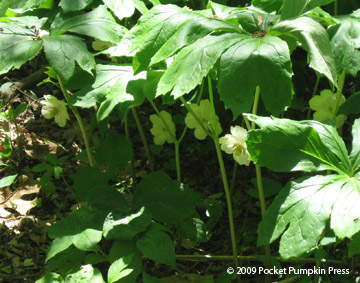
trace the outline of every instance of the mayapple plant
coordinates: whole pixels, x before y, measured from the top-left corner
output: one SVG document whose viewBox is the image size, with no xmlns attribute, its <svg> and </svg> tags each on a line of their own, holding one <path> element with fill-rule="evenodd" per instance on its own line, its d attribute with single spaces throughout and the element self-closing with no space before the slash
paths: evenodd
<svg viewBox="0 0 360 283">
<path fill-rule="evenodd" d="M 352 130 L 353 139 L 350 156 L 344 142 L 337 132 L 334 124 L 323 124 L 316 121 L 297 121 L 248 115 L 248 119 L 255 122 L 260 128 L 249 132 L 247 144 L 253 162 L 277 172 L 291 172 L 300 171 L 318 173 L 328 170 L 329 174 L 325 175 L 321 174 L 301 177 L 288 183 L 282 190 L 267 210 L 264 217 L 259 226 L 258 231 L 259 236 L 258 241 L 259 245 L 269 244 L 281 236 L 279 254 L 284 258 L 299 257 L 307 254 L 316 249 L 321 242 L 327 224 L 339 239 L 350 238 L 360 230 L 360 225 L 357 220 L 360 216 L 360 181 L 359 177 L 360 163 L 360 149 L 359 145 L 360 125 L 360 119 L 355 120 Z"/>
</svg>

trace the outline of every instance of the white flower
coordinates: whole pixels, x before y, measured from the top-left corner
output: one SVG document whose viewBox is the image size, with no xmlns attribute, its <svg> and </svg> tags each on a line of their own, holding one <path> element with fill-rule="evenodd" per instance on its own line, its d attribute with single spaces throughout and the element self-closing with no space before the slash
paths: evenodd
<svg viewBox="0 0 360 283">
<path fill-rule="evenodd" d="M 173 123 L 171 115 L 167 112 L 163 110 L 159 113 L 169 128 L 170 132 L 169 133 L 168 129 L 158 115 L 154 114 L 150 116 L 150 119 L 153 124 L 153 126 L 150 130 L 150 131 L 154 137 L 154 143 L 158 145 L 162 145 L 163 144 L 167 141 L 169 143 L 174 143 L 175 131 L 176 131 L 175 126 L 175 124 Z"/>
<path fill-rule="evenodd" d="M 245 165 L 248 166 L 250 163 L 250 159 L 249 161 L 250 156 L 249 152 L 247 150 L 247 146 L 245 141 L 247 137 L 247 130 L 239 126 L 234 126 L 236 127 L 231 127 L 230 130 L 231 134 L 228 134 L 223 137 L 219 139 L 219 141 L 221 145 L 221 149 L 227 153 L 228 154 L 233 154 L 233 159 L 241 165 Z"/>
<path fill-rule="evenodd" d="M 70 119 L 67 111 L 66 104 L 65 102 L 59 100 L 55 97 L 51 95 L 46 95 L 44 96 L 45 100 L 41 102 L 42 107 L 43 105 L 41 112 L 43 116 L 47 119 L 55 118 L 55 122 L 61 127 L 64 127 L 66 124 L 66 120 Z"/>
<path fill-rule="evenodd" d="M 211 107 L 210 102 L 207 98 L 206 100 L 201 100 L 200 105 L 194 104 L 188 105 L 192 110 L 198 117 L 202 123 L 209 133 L 215 134 L 215 128 L 217 125 L 218 134 L 222 133 L 222 129 L 217 116 L 216 117 L 216 124 L 214 124 L 212 111 Z M 206 139 L 207 134 L 198 122 L 193 116 L 190 112 L 186 114 L 185 122 L 188 128 L 195 129 L 194 135 L 197 139 L 202 140 Z"/>
</svg>

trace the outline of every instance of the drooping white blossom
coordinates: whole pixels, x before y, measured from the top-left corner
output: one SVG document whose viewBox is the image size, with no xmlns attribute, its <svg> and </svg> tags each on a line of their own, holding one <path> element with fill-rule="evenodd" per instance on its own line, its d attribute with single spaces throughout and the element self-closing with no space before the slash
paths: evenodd
<svg viewBox="0 0 360 283">
<path fill-rule="evenodd" d="M 247 167 L 250 163 L 249 159 L 250 155 L 248 151 L 247 150 L 246 137 L 247 139 L 247 130 L 239 126 L 235 126 L 234 128 L 233 125 L 230 129 L 231 134 L 227 134 L 223 137 L 219 139 L 219 142 L 221 146 L 221 149 L 227 153 L 228 154 L 233 154 L 233 157 L 235 161 L 241 165 L 246 165 Z"/>
<path fill-rule="evenodd" d="M 42 108 L 41 112 L 43 116 L 47 119 L 55 118 L 55 122 L 61 127 L 64 127 L 66 124 L 66 120 L 70 119 L 67 111 L 66 104 L 65 102 L 58 100 L 55 96 L 51 95 L 46 95 L 44 96 L 45 100 L 41 101 Z"/>
</svg>

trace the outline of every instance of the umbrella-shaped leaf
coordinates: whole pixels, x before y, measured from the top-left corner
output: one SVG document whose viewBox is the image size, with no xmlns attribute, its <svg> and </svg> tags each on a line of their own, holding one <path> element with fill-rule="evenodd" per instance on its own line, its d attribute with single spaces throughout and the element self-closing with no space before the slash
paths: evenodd
<svg viewBox="0 0 360 283">
<path fill-rule="evenodd" d="M 152 58 L 159 50 L 158 59 L 154 61 L 160 60 L 160 58 L 166 57 L 164 53 L 168 54 L 172 46 L 174 46 L 173 54 L 184 44 L 198 38 L 212 26 L 207 25 L 203 15 L 174 5 L 157 5 L 147 13 L 139 20 L 137 25 L 129 32 L 128 37 L 132 39 L 132 51 L 136 50 L 137 52 L 133 63 L 135 72 L 139 72 L 147 69 Z M 170 42 L 162 50 L 161 48 L 170 38 Z M 182 28 L 182 24 L 185 24 L 184 31 L 180 31 Z M 194 31 L 194 27 L 198 26 L 199 30 Z M 205 31 L 201 31 L 204 25 Z M 179 36 L 172 38 L 176 34 Z M 199 24 L 195 23 L 200 20 Z M 191 23 L 193 19 L 194 23 Z"/>
<path fill-rule="evenodd" d="M 336 202 L 334 204 L 331 216 L 330 226 L 337 236 L 342 239 L 346 237 L 349 238 L 360 230 L 360 223 L 358 220 L 360 217 L 360 182 L 358 178 L 349 178 L 343 186 L 338 188 L 339 192 Z"/>
<path fill-rule="evenodd" d="M 348 73 L 355 77 L 360 69 L 360 21 L 356 19 L 351 19 L 351 18 L 342 22 L 334 35 L 331 39 L 331 43 L 335 61 L 336 67 L 339 75 L 344 69 Z"/>
<path fill-rule="evenodd" d="M 301 121 L 301 122 L 285 119 L 259 117 L 254 115 L 248 115 L 248 118 L 260 126 L 261 130 L 250 131 L 247 143 L 251 158 L 256 164 L 267 167 L 272 170 L 280 172 L 297 171 L 303 171 L 310 172 L 326 170 L 333 170 L 339 172 L 345 172 L 349 173 L 351 170 L 345 146 L 336 133 L 320 123 L 315 121 Z M 323 141 L 327 142 L 326 146 Z"/>
<path fill-rule="evenodd" d="M 109 116 L 113 109 L 119 104 L 128 104 L 128 107 L 140 105 L 144 98 L 135 96 L 135 97 L 128 91 L 127 86 L 130 81 L 140 79 L 146 79 L 146 73 L 144 72 L 134 76 L 132 67 L 128 65 L 105 65 L 97 64 L 96 69 L 96 80 L 93 86 L 94 90 L 90 93 L 100 102 L 100 106 L 97 115 L 98 122 Z"/>
<path fill-rule="evenodd" d="M 53 32 L 66 31 L 72 32 L 93 37 L 101 40 L 115 43 L 119 42 L 126 29 L 120 25 L 117 24 L 111 14 L 104 5 L 100 5 L 100 6 L 88 13 L 83 14 L 74 16 L 63 16 L 59 13 L 52 25 Z"/>
<path fill-rule="evenodd" d="M 35 29 L 16 23 L 0 23 L 0 74 L 6 73 L 13 68 L 19 68 L 26 62 L 36 56 L 42 47 L 42 42 L 39 40 L 34 40 L 37 36 Z"/>
<path fill-rule="evenodd" d="M 214 35 L 208 35 L 198 40 L 193 44 L 186 47 L 181 50 L 165 73 L 160 79 L 157 90 L 157 95 L 163 95 L 171 91 L 171 95 L 177 98 L 188 93 L 201 83 L 203 79 L 213 67 L 222 53 L 232 45 L 239 41 L 244 36 L 237 33 L 233 33 L 229 33 Z"/>
<path fill-rule="evenodd" d="M 249 111 L 252 105 L 256 86 L 260 85 L 261 91 L 261 96 L 268 111 L 275 115 L 279 115 L 290 104 L 292 97 L 292 84 L 291 80 L 292 74 L 289 50 L 287 44 L 279 38 L 271 36 L 266 36 L 262 38 L 256 38 L 243 35 L 238 37 L 238 42 L 230 47 L 221 55 L 219 73 L 219 82 L 218 86 L 221 98 L 227 107 L 231 109 L 235 117 L 244 112 Z"/>
<path fill-rule="evenodd" d="M 259 236 L 258 241 L 259 245 L 267 244 L 272 242 L 276 239 L 281 236 L 279 252 L 283 258 L 298 257 L 311 251 L 315 248 L 330 217 L 333 205 L 341 194 L 341 188 L 347 181 L 347 176 L 331 175 L 325 176 L 303 177 L 295 181 L 288 183 L 275 199 L 271 205 L 267 210 L 264 217 L 259 226 L 258 231 Z"/>
<path fill-rule="evenodd" d="M 356 119 L 354 123 L 352 129 L 352 138 L 353 136 L 352 145 L 352 150 L 350 155 L 350 159 L 352 163 L 353 167 L 353 172 L 357 172 L 360 167 L 360 119 Z"/>
<path fill-rule="evenodd" d="M 215 18 L 199 15 L 196 19 L 187 21 L 179 27 L 173 35 L 169 38 L 165 44 L 161 46 L 151 60 L 151 65 L 155 64 L 170 57 L 176 53 L 180 49 L 194 42 L 198 39 L 203 37 L 217 29 L 232 29 L 236 30 L 241 31 L 237 26 L 225 21 Z"/>
<path fill-rule="evenodd" d="M 44 36 L 43 40 L 44 44 L 45 54 L 50 64 L 63 80 L 67 82 L 74 73 L 75 69 L 75 62 L 77 62 L 80 67 L 91 74 L 91 70 L 95 68 L 95 61 L 92 54 L 88 51 L 85 43 L 80 38 L 75 36 L 62 34 L 63 35 L 49 36 Z"/>
<path fill-rule="evenodd" d="M 309 53 L 309 66 L 318 72 L 326 76 L 332 84 L 336 84 L 337 78 L 337 73 L 328 35 L 325 29 L 316 21 L 308 17 L 302 17 L 291 20 L 281 21 L 273 26 L 270 31 L 273 33 L 280 35 L 285 35 L 290 37 L 294 37 L 300 42 L 302 47 Z"/>
<path fill-rule="evenodd" d="M 288 1 L 284 1 L 284 6 L 281 15 L 281 20 L 283 20 L 296 17 L 303 14 L 308 11 L 317 7 L 328 4 L 335 1 L 336 0 L 286 0 Z"/>
<path fill-rule="evenodd" d="M 79 0 L 75 1 L 71 0 L 61 0 L 59 4 L 60 8 L 61 6 L 62 8 L 65 13 L 73 11 L 77 11 L 83 9 L 90 4 L 94 0 Z"/>
</svg>

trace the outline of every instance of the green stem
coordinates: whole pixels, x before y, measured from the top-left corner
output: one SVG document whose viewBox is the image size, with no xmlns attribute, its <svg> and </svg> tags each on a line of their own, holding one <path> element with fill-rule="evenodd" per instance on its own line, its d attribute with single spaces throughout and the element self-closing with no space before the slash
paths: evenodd
<svg viewBox="0 0 360 283">
<path fill-rule="evenodd" d="M 154 170 L 154 166 L 152 161 L 151 154 L 147 140 L 143 129 L 142 125 L 135 107 L 132 107 L 131 110 L 139 132 L 140 136 L 141 139 L 144 146 L 145 152 L 146 155 L 149 163 L 150 171 L 153 172 Z"/>
<path fill-rule="evenodd" d="M 62 80 L 58 74 L 57 76 L 60 86 L 60 87 L 69 107 L 73 113 L 77 121 L 81 131 L 85 146 L 90 166 L 93 167 L 95 166 L 95 162 L 94 158 L 92 154 L 89 140 L 84 124 L 80 115 L 76 107 L 72 106 L 70 103 L 70 97 L 64 85 Z"/>
<path fill-rule="evenodd" d="M 212 138 L 215 145 L 217 155 L 221 174 L 223 184 L 227 203 L 229 224 L 232 248 L 233 258 L 235 266 L 238 266 L 237 249 L 237 245 L 235 233 L 235 228 L 234 224 L 233 215 L 232 205 L 230 192 L 227 179 L 226 172 L 218 138 L 217 125 L 215 128 L 215 134 L 210 133 L 201 120 L 191 108 L 187 103 L 183 97 L 180 97 L 180 99 L 186 108 L 196 120 L 205 132 L 208 135 Z M 217 119 L 214 105 L 212 88 L 211 84 L 211 80 L 209 78 L 209 93 L 212 110 L 215 125 L 217 123 Z"/>
<path fill-rule="evenodd" d="M 200 89 L 199 95 L 197 100 L 196 104 L 199 104 L 203 94 L 204 86 L 204 82 L 202 82 Z"/>
<path fill-rule="evenodd" d="M 176 141 L 174 145 L 175 147 L 175 155 L 176 165 L 177 177 L 177 181 L 180 182 L 181 182 L 181 173 L 180 160 L 179 145 L 181 145 L 177 142 Z"/>
<path fill-rule="evenodd" d="M 338 15 L 338 0 L 335 0 L 334 5 L 334 14 L 335 16 Z"/>
<path fill-rule="evenodd" d="M 235 231 L 235 227 L 233 217 L 233 212 L 232 207 L 231 196 L 227 179 L 225 167 L 219 142 L 218 136 L 219 132 L 218 125 L 218 119 L 216 115 L 214 102 L 214 98 L 211 78 L 208 76 L 208 83 L 209 95 L 213 121 L 215 125 L 214 134 L 212 138 L 214 142 L 216 150 L 222 178 L 227 204 L 230 233 L 235 267 L 240 266 L 238 265 L 237 250 L 237 245 Z"/>
<path fill-rule="evenodd" d="M 335 107 L 332 119 L 333 119 L 336 124 L 336 118 L 339 107 L 340 102 L 342 95 L 342 93 L 344 85 L 346 74 L 344 69 L 342 73 L 339 77 L 338 80 L 338 86 L 336 96 L 336 107 Z"/>
<path fill-rule="evenodd" d="M 256 114 L 260 96 L 260 86 L 256 86 L 256 88 L 254 100 L 252 112 L 252 114 Z M 254 129 L 255 129 L 255 123 L 256 122 L 252 121 L 251 128 Z"/>
<path fill-rule="evenodd" d="M 185 135 L 187 129 L 186 126 L 179 140 L 177 140 L 175 135 L 173 135 L 168 124 L 167 123 L 160 114 L 160 112 L 156 105 L 152 100 L 147 97 L 148 100 L 159 117 L 164 125 L 166 129 L 171 136 L 173 140 L 175 148 L 175 158 L 176 164 L 177 178 L 178 182 L 181 182 L 181 172 L 180 159 L 179 146 L 181 142 Z"/>
<path fill-rule="evenodd" d="M 126 138 L 130 141 L 131 141 L 129 128 L 128 115 L 128 111 L 125 116 L 125 122 L 124 120 L 125 128 L 125 132 Z M 134 160 L 131 160 L 130 163 L 132 175 L 133 180 L 135 180 L 136 176 L 135 168 L 134 164 Z"/>
<path fill-rule="evenodd" d="M 243 118 L 245 122 L 246 126 L 249 132 L 252 128 L 249 121 L 246 116 L 243 116 Z"/>
<path fill-rule="evenodd" d="M 319 83 L 321 77 L 319 73 L 317 72 L 316 73 L 317 78 L 316 81 L 313 91 L 312 96 L 313 98 L 316 94 L 318 89 Z M 309 107 L 307 115 L 307 119 L 310 120 L 311 118 L 311 108 Z"/>
<path fill-rule="evenodd" d="M 222 155 L 218 138 L 213 138 L 216 150 L 222 178 L 227 204 L 230 233 L 231 237 L 232 250 L 235 267 L 239 266 L 238 263 L 237 246 L 233 216 L 231 197 L 229 188 L 226 175 L 226 172 L 223 160 Z"/>
<path fill-rule="evenodd" d="M 218 124 L 218 119 L 216 115 L 214 100 L 213 95 L 213 91 L 211 78 L 208 75 L 208 86 L 210 102 L 212 114 L 213 122 L 214 120 L 215 130 L 214 128 L 215 133 L 215 137 L 218 138 L 219 133 Z"/>
<path fill-rule="evenodd" d="M 175 254 L 176 260 L 197 261 L 233 261 L 233 255 L 209 255 L 211 254 L 202 255 L 198 254 L 194 255 L 188 254 L 190 255 L 188 255 Z M 317 260 L 314 258 L 294 258 L 284 259 L 280 257 L 275 257 L 276 260 L 280 262 L 296 264 L 314 264 Z M 257 262 L 262 261 L 261 257 L 256 255 L 252 255 L 242 256 L 239 255 L 237 258 L 242 261 Z M 326 264 L 337 266 L 346 266 L 349 264 L 345 261 L 337 260 L 326 260 Z M 356 268 L 360 266 L 359 264 L 356 264 L 355 267 Z M 145 255 L 143 258 L 146 259 Z"/>
<path fill-rule="evenodd" d="M 266 210 L 266 206 L 264 192 L 262 181 L 261 168 L 260 166 L 256 164 L 255 166 L 257 183 L 258 190 L 260 203 L 262 217 L 263 219 Z M 260 94 L 260 86 L 257 86 L 256 88 L 254 102 L 252 114 L 256 115 L 257 111 L 257 106 L 259 102 Z M 270 247 L 269 245 L 265 245 L 265 254 L 266 256 L 265 265 L 268 270 L 271 266 L 271 252 Z M 270 276 L 266 274 L 265 278 L 265 282 L 270 282 L 271 280 Z M 255 129 L 255 124 L 256 123 L 252 122 L 252 129 Z"/>
</svg>

